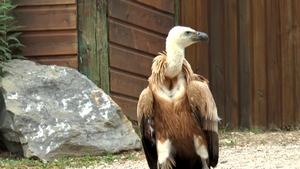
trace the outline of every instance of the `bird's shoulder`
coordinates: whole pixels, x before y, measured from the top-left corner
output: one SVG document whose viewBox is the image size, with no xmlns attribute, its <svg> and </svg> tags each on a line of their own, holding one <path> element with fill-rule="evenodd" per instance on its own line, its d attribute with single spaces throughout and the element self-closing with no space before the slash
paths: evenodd
<svg viewBox="0 0 300 169">
<path fill-rule="evenodd" d="M 154 74 L 158 74 L 156 73 L 162 72 L 162 70 L 164 70 L 166 66 L 167 54 L 164 52 L 160 53 L 153 59 L 152 68 L 151 66 L 152 71 L 152 75 Z"/>
<path fill-rule="evenodd" d="M 183 61 L 182 70 L 186 78 L 187 83 L 191 83 L 189 82 L 196 81 L 201 82 L 206 84 L 210 83 L 209 82 L 204 76 L 194 73 L 189 63 L 185 58 Z"/>
<path fill-rule="evenodd" d="M 151 90 L 148 85 L 148 87 L 143 90 L 140 95 L 139 98 L 137 106 L 137 113 L 138 123 L 140 123 L 142 118 L 142 116 L 153 116 L 152 112 L 153 108 L 153 94 Z"/>
</svg>

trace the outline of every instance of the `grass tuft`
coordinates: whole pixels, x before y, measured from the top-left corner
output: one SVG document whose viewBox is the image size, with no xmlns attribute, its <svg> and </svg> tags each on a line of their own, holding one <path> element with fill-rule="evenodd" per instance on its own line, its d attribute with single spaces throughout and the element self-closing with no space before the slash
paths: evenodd
<svg viewBox="0 0 300 169">
<path fill-rule="evenodd" d="M 134 154 L 130 154 L 126 156 L 125 159 L 128 160 L 133 160 L 137 159 L 137 156 Z"/>
<path fill-rule="evenodd" d="M 100 156 L 89 156 L 89 155 L 81 157 L 64 157 L 58 160 L 53 160 L 55 161 L 51 162 L 44 163 L 38 160 L 22 158 L 18 158 L 13 156 L 9 157 L 0 157 L 0 168 L 11 169 L 27 168 L 34 169 L 58 169 L 73 168 L 77 168 L 100 165 L 102 162 L 106 163 L 112 163 L 116 160 L 120 159 L 120 156 L 109 153 L 104 154 L 106 155 Z M 129 154 L 126 159 L 130 160 L 136 158 L 135 155 L 133 155 Z"/>
<path fill-rule="evenodd" d="M 251 127 L 250 132 L 254 133 L 255 134 L 260 134 L 264 133 L 264 131 L 256 127 Z"/>
<path fill-rule="evenodd" d="M 228 130 L 229 123 L 226 124 L 226 125 L 220 128 L 221 132 L 221 133 L 225 134 L 229 131 Z"/>
<path fill-rule="evenodd" d="M 224 146 L 230 147 L 233 147 L 237 144 L 232 140 L 228 140 L 230 141 L 220 142 L 219 146 L 221 147 Z"/>
</svg>

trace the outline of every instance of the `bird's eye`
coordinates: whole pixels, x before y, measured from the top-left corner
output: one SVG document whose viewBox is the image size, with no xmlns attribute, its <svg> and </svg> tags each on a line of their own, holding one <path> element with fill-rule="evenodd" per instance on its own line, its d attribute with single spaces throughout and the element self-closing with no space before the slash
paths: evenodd
<svg viewBox="0 0 300 169">
<path fill-rule="evenodd" d="M 185 35 L 189 35 L 191 32 L 190 31 L 186 31 L 185 34 Z"/>
</svg>

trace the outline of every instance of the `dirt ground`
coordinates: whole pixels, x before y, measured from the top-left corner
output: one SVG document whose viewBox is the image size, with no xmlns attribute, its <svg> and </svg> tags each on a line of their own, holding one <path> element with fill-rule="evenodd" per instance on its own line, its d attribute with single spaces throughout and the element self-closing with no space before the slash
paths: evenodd
<svg viewBox="0 0 300 169">
<path fill-rule="evenodd" d="M 220 153 L 219 162 L 216 169 L 282 169 L 300 169 L 300 131 L 292 131 L 290 132 L 270 132 L 258 134 L 251 132 L 231 132 L 224 134 L 220 134 Z M 136 159 L 130 160 L 117 160 L 111 164 L 106 164 L 104 163 L 97 166 L 86 167 L 92 169 L 148 169 L 147 163 L 144 156 L 142 152 L 135 152 Z"/>
<path fill-rule="evenodd" d="M 258 133 L 258 134 L 251 132 L 228 132 L 219 135 L 220 149 L 219 162 L 216 169 L 277 169 L 300 169 L 300 130 L 295 131 L 285 132 L 274 132 Z M 142 151 L 135 151 L 133 152 L 128 152 L 120 155 L 120 158 L 112 163 L 101 162 L 95 166 L 84 167 L 80 169 L 148 169 L 147 163 L 144 155 Z M 133 159 L 128 159 L 128 154 L 132 155 Z M 2 156 L 9 156 L 9 154 L 0 154 Z"/>
</svg>

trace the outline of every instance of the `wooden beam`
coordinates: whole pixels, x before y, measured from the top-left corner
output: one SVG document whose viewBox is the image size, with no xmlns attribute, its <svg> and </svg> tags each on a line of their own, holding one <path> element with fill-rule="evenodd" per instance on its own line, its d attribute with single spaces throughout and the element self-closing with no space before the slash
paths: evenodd
<svg viewBox="0 0 300 169">
<path fill-rule="evenodd" d="M 25 26 L 17 30 L 22 32 L 29 31 L 41 31 L 48 30 L 46 31 L 55 30 L 76 30 L 76 6 L 75 4 L 73 5 L 63 5 L 41 6 L 31 6 L 17 7 L 17 8 L 13 10 L 13 13 L 17 15 L 17 24 L 20 25 Z"/>
<path fill-rule="evenodd" d="M 89 1 L 81 0 L 77 0 L 78 22 L 78 32 L 79 54 L 79 71 L 85 75 L 95 83 L 99 87 L 109 95 L 109 89 L 108 50 L 107 25 L 107 0 L 93 0 Z"/>
<path fill-rule="evenodd" d="M 294 2 L 293 9 L 294 24 L 298 26 L 295 26 L 295 33 L 294 42 L 296 42 L 292 45 L 294 45 L 293 49 L 294 53 L 294 66 L 292 66 L 296 69 L 294 69 L 295 73 L 295 85 L 294 83 L 295 91 L 294 96 L 295 104 L 294 102 L 296 117 L 296 126 L 299 127 L 300 127 L 300 85 L 300 57 L 299 59 L 300 53 L 300 48 L 299 50 L 300 42 L 300 14 L 297 9 L 300 9 L 300 1 L 295 0 Z"/>
<path fill-rule="evenodd" d="M 22 51 L 22 55 L 26 57 L 31 56 L 48 56 L 59 55 L 57 56 L 64 55 L 77 55 L 77 34 L 76 30 L 69 30 L 67 31 L 49 31 L 29 32 L 25 32 L 19 36 L 19 39 L 21 43 L 25 45 L 25 47 L 21 49 Z"/>
<path fill-rule="evenodd" d="M 116 20 L 110 19 L 108 20 L 109 30 L 109 38 L 110 42 L 126 47 L 156 56 L 158 51 L 161 51 L 165 49 L 165 37 L 161 35 L 153 34 L 152 32 L 144 30 L 144 29 L 137 28 Z"/>
<path fill-rule="evenodd" d="M 107 0 L 96 0 L 97 14 L 96 25 L 96 34 L 97 54 L 100 58 L 100 69 L 100 86 L 104 92 L 105 91 L 108 95 L 110 91 L 109 88 L 110 88 L 109 81 L 109 73 L 108 44 L 108 35 L 107 16 Z"/>
<path fill-rule="evenodd" d="M 27 59 L 31 60 L 37 63 L 47 65 L 55 65 L 69 67 L 73 68 L 77 70 L 78 68 L 78 56 L 76 55 L 63 55 L 59 56 L 39 56 L 27 57 Z"/>
<path fill-rule="evenodd" d="M 250 29 L 251 22 L 251 18 L 250 1 L 239 1 L 238 4 L 238 54 L 239 58 L 238 62 L 239 66 L 238 76 L 239 86 L 239 112 L 240 114 L 239 119 L 240 123 L 240 127 L 245 128 L 249 128 L 251 127 L 250 120 L 250 116 L 251 110 L 250 112 L 251 105 L 250 101 L 251 93 L 251 67 L 250 69 L 251 63 L 251 59 L 250 61 L 251 55 L 251 27 Z"/>
<path fill-rule="evenodd" d="M 281 92 L 282 94 L 282 127 L 286 127 L 290 125 L 294 127 L 296 123 L 295 118 L 294 94 L 295 94 L 294 82 L 297 75 L 293 73 L 295 69 L 293 68 L 294 64 L 294 58 L 296 57 L 293 52 L 294 45 L 294 38 L 295 34 L 292 33 L 295 29 L 293 17 L 293 4 L 292 0 L 286 0 L 284 1 L 279 1 L 280 11 L 279 9 L 280 14 L 280 18 L 281 44 L 281 48 L 280 52 L 281 58 L 281 65 L 282 77 L 281 84 L 282 88 Z"/>
<path fill-rule="evenodd" d="M 225 127 L 227 124 L 230 129 L 234 128 L 238 128 L 239 120 L 239 115 L 238 92 L 238 53 L 238 34 L 237 27 L 238 21 L 236 17 L 238 12 L 237 7 L 237 0 L 229 0 L 224 3 L 224 57 L 224 77 L 225 101 L 224 106 L 225 112 L 225 116 L 224 120 L 226 120 Z M 209 64 L 209 62 L 206 63 Z"/>
<path fill-rule="evenodd" d="M 135 0 L 135 1 L 145 5 L 148 6 L 149 6 L 160 11 L 162 11 L 170 13 L 174 13 L 174 3 L 173 5 L 174 1 L 172 0 L 157 0 L 153 1 L 145 0 Z"/>
<path fill-rule="evenodd" d="M 148 83 L 147 78 L 143 78 L 139 77 L 116 70 L 112 69 L 110 71 L 111 91 L 112 93 L 116 93 L 127 96 L 133 98 L 138 99 L 141 92 L 147 87 Z"/>
<path fill-rule="evenodd" d="M 279 0 L 266 0 L 266 30 L 266 34 L 267 40 L 266 38 L 267 68 L 267 93 L 268 93 L 267 97 L 268 111 L 267 117 L 268 129 L 279 129 L 282 125 L 282 99 L 281 101 L 282 96 L 281 89 L 282 91 L 281 80 L 282 80 L 281 75 L 281 67 L 280 44 L 281 40 L 280 36 L 280 32 L 279 28 L 280 22 L 279 14 L 278 14 L 280 6 L 279 5 Z"/>
<path fill-rule="evenodd" d="M 253 63 L 251 68 L 252 76 L 252 82 L 251 99 L 253 103 L 252 105 L 251 122 L 252 127 L 258 127 L 262 129 L 266 129 L 267 123 L 267 87 L 268 89 L 267 82 L 267 71 L 266 67 L 267 63 L 266 44 L 267 43 L 266 32 L 266 8 L 265 1 L 259 0 L 252 0 L 251 3 L 252 12 L 252 16 L 253 22 L 252 21 L 253 37 Z"/>
<path fill-rule="evenodd" d="M 52 5 L 60 5 L 71 4 L 75 4 L 76 2 L 76 0 L 11 0 L 12 4 L 18 4 L 18 6 L 35 6 Z"/>
<path fill-rule="evenodd" d="M 152 32 L 158 32 L 156 33 L 167 35 L 169 31 L 173 26 L 174 25 L 174 21 L 173 14 L 167 14 L 160 11 L 156 11 L 149 7 L 144 7 L 137 3 L 131 3 L 130 1 L 110 0 L 108 2 L 108 17 L 114 20 L 119 20 L 123 22 L 128 23 L 132 26 L 136 26 L 141 28 L 145 30 L 148 30 Z"/>
<path fill-rule="evenodd" d="M 180 0 L 174 0 L 174 25 L 179 25 L 180 21 Z"/>
<path fill-rule="evenodd" d="M 225 104 L 224 77 L 224 60 L 223 56 L 224 46 L 224 39 L 223 35 L 224 27 L 224 21 L 223 19 L 224 15 L 223 0 L 216 0 L 208 2 L 209 8 L 209 25 L 210 33 L 209 31 L 210 37 L 209 47 L 210 59 L 210 73 L 209 77 L 210 83 L 210 88 L 214 97 L 218 110 L 219 116 L 225 120 L 221 122 L 224 127 L 230 120 L 225 119 Z"/>
</svg>

